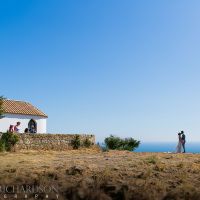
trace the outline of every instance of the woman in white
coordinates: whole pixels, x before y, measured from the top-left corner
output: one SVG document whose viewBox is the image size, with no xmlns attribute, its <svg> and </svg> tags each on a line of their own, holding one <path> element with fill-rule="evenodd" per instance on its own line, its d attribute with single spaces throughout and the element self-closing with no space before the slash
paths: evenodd
<svg viewBox="0 0 200 200">
<path fill-rule="evenodd" d="M 182 142 L 181 133 L 178 133 L 178 144 L 176 149 L 176 153 L 181 153 L 182 151 Z"/>
</svg>

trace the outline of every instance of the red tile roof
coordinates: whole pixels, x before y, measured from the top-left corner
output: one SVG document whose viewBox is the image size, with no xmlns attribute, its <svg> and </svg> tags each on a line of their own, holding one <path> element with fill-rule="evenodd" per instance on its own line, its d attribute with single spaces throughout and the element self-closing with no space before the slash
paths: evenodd
<svg viewBox="0 0 200 200">
<path fill-rule="evenodd" d="M 9 114 L 13 114 L 30 115 L 46 117 L 47 118 L 48 116 L 37 108 L 30 104 L 31 103 L 20 101 L 11 100 L 5 99 L 7 100 L 3 100 L 3 108 L 5 113 Z"/>
</svg>

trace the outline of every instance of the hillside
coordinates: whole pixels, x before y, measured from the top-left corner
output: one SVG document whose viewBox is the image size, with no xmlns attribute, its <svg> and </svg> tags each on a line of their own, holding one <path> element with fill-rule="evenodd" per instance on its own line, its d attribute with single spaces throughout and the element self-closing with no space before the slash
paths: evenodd
<svg viewBox="0 0 200 200">
<path fill-rule="evenodd" d="M 176 154 L 154 153 L 135 153 L 123 151 L 118 151 L 102 152 L 97 149 L 92 150 L 75 150 L 58 152 L 52 151 L 29 151 L 9 153 L 0 153 L 0 183 L 1 187 L 0 198 L 3 198 L 3 187 L 8 186 L 15 187 L 15 193 L 18 189 L 18 198 L 23 198 L 25 192 L 21 189 L 26 187 L 26 190 L 28 199 L 35 199 L 35 192 L 38 199 L 47 199 L 47 194 L 49 199 L 92 199 L 96 200 L 123 199 L 138 199 L 142 200 L 151 199 L 161 199 L 165 200 L 172 199 L 200 199 L 200 155 L 196 154 Z M 10 199 L 14 198 L 14 194 L 9 194 Z"/>
</svg>

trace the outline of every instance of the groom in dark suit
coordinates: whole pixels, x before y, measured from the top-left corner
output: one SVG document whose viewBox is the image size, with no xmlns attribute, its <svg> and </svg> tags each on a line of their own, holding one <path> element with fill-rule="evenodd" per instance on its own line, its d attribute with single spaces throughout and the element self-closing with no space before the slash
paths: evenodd
<svg viewBox="0 0 200 200">
<path fill-rule="evenodd" d="M 181 130 L 181 137 L 182 141 L 183 153 L 185 153 L 185 149 L 186 137 L 183 130 L 182 132 Z"/>
</svg>

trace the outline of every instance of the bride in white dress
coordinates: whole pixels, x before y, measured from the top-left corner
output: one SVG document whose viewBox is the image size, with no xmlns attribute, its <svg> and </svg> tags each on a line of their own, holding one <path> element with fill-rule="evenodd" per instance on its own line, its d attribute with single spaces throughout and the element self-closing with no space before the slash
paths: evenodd
<svg viewBox="0 0 200 200">
<path fill-rule="evenodd" d="M 182 142 L 181 133 L 178 133 L 178 144 L 176 149 L 176 153 L 181 153 L 182 151 Z"/>
</svg>

